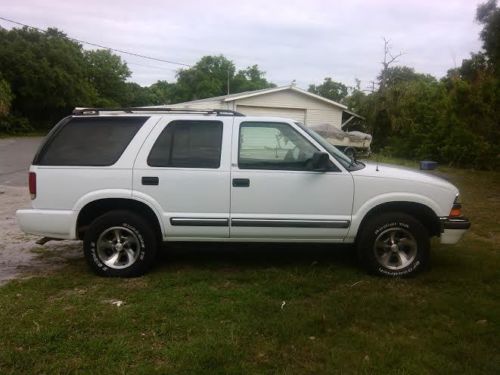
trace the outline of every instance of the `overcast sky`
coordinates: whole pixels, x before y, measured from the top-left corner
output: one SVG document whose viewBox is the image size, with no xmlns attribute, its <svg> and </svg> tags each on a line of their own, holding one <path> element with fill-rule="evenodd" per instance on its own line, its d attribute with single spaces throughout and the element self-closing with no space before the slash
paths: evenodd
<svg viewBox="0 0 500 375">
<path fill-rule="evenodd" d="M 285 0 L 200 1 L 184 0 L 101 1 L 89 0 L 1 0 L 0 16 L 42 28 L 57 27 L 71 37 L 159 58 L 192 64 L 207 54 L 223 54 L 234 62 L 238 69 L 257 63 L 266 73 L 269 80 L 279 85 L 286 85 L 295 79 L 298 86 L 305 88 L 311 83 L 319 83 L 327 76 L 350 85 L 359 77 L 364 88 L 377 76 L 383 56 L 383 36 L 390 39 L 394 53 L 404 52 L 398 63 L 413 67 L 418 71 L 442 77 L 448 69 L 457 65 L 472 52 L 480 49 L 479 33 L 480 27 L 474 20 L 476 8 L 480 0 L 314 0 L 305 1 Z M 175 81 L 175 73 L 179 66 L 123 55 L 133 73 L 131 80 L 142 85 L 148 85 L 158 80 Z M 0 20 L 1 27 L 12 28 L 11 24 Z"/>
</svg>

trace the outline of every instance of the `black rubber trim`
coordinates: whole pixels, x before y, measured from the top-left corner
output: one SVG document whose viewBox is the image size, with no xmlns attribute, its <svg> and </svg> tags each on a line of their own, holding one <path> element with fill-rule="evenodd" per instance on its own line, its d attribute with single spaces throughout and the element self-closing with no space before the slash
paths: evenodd
<svg viewBox="0 0 500 375">
<path fill-rule="evenodd" d="M 277 219 L 240 219 L 236 218 L 231 220 L 231 226 L 236 227 L 278 227 L 301 228 L 348 228 L 350 225 L 350 221 L 339 221 L 317 220 L 309 220 Z"/>
<path fill-rule="evenodd" d="M 178 218 L 172 217 L 174 218 L 170 218 L 170 224 L 173 226 L 194 226 L 225 227 L 229 226 L 229 219 L 223 218 Z"/>
<path fill-rule="evenodd" d="M 450 218 L 444 221 L 443 222 L 443 229 L 464 230 L 468 230 L 471 226 L 471 222 L 466 218 Z"/>
</svg>

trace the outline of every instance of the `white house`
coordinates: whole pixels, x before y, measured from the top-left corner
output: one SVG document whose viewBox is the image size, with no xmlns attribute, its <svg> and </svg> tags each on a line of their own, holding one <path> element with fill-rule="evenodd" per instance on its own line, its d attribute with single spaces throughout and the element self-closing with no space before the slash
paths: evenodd
<svg viewBox="0 0 500 375">
<path fill-rule="evenodd" d="M 271 116 L 291 118 L 308 126 L 323 124 L 330 124 L 340 129 L 356 117 L 362 119 L 362 117 L 347 110 L 347 106 L 306 91 L 292 85 L 238 93 L 169 105 L 165 107 L 179 108 L 200 109 L 225 109 L 237 111 L 246 115 Z"/>
</svg>

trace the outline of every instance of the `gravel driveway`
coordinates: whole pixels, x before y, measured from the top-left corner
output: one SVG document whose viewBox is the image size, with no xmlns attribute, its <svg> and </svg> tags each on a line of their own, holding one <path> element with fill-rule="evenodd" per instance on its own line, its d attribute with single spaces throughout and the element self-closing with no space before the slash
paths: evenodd
<svg viewBox="0 0 500 375">
<path fill-rule="evenodd" d="M 34 243 L 41 237 L 28 235 L 20 232 L 15 219 L 15 213 L 17 209 L 30 206 L 30 200 L 26 185 L 27 181 L 27 172 L 34 154 L 41 140 L 39 137 L 28 137 L 24 138 L 12 138 L 0 139 L 0 285 L 11 279 L 22 276 L 44 273 L 64 265 L 67 258 L 82 257 L 81 244 L 75 241 L 50 241 L 42 247 Z"/>
</svg>

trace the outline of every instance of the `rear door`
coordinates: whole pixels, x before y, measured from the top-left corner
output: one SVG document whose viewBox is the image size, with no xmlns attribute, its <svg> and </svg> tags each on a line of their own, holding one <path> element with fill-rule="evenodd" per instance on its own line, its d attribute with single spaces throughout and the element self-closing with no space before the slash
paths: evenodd
<svg viewBox="0 0 500 375">
<path fill-rule="evenodd" d="M 341 167 L 331 158 L 331 169 L 325 172 L 311 171 L 310 166 L 310 159 L 315 152 L 325 150 L 292 122 L 267 121 L 259 119 L 236 118 L 233 133 L 231 203 L 231 237 L 238 238 L 280 240 L 307 240 L 342 241 L 347 234 L 350 225 L 353 197 L 353 180 L 351 175 Z"/>
<path fill-rule="evenodd" d="M 161 214 L 168 239 L 211 238 L 224 238 L 229 236 L 230 153 L 232 117 L 201 117 L 196 120 L 183 117 L 163 119 L 155 128 L 145 142 L 136 160 L 133 176 L 134 198 L 145 200 L 156 207 Z"/>
</svg>

